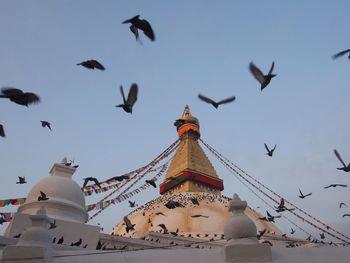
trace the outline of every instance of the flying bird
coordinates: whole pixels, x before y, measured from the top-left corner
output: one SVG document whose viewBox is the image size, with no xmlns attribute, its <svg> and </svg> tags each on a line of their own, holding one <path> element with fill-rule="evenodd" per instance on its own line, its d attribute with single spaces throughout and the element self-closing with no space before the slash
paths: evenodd
<svg viewBox="0 0 350 263">
<path fill-rule="evenodd" d="M 89 181 L 91 181 L 95 183 L 99 188 L 102 188 L 98 180 L 94 177 L 87 177 L 82 179 L 84 180 L 83 188 L 86 186 Z"/>
<path fill-rule="evenodd" d="M 50 122 L 46 121 L 41 121 L 41 124 L 43 128 L 47 127 L 50 131 L 52 131 Z"/>
<path fill-rule="evenodd" d="M 164 231 L 165 234 L 166 232 L 167 234 L 168 230 L 165 225 L 166 224 L 158 224 L 159 228 L 160 226 Z"/>
<path fill-rule="evenodd" d="M 169 209 L 174 209 L 178 207 L 185 207 L 180 203 L 176 201 L 170 200 L 164 205 Z"/>
<path fill-rule="evenodd" d="M 63 236 L 58 240 L 57 244 L 62 244 L 64 241 L 64 237 Z"/>
<path fill-rule="evenodd" d="M 122 85 L 120 87 L 120 91 L 122 95 L 123 100 L 123 104 L 116 105 L 116 107 L 122 107 L 124 111 L 128 113 L 132 113 L 132 109 L 137 99 L 138 89 L 138 88 L 137 84 L 133 83 L 130 88 L 127 99 L 125 99 L 125 97 Z"/>
<path fill-rule="evenodd" d="M 125 217 L 123 218 L 126 225 L 126 232 L 128 233 L 130 231 L 135 230 L 134 227 L 136 224 L 132 224 L 130 220 L 129 220 L 127 216 L 123 216 Z"/>
<path fill-rule="evenodd" d="M 270 246 L 274 246 L 273 245 L 269 240 L 265 240 L 261 243 L 266 243 L 270 245 Z"/>
<path fill-rule="evenodd" d="M 324 187 L 324 189 L 327 189 L 331 187 L 339 187 L 337 186 L 342 187 L 347 187 L 347 185 L 343 184 L 331 184 L 329 185 Z"/>
<path fill-rule="evenodd" d="M 190 216 L 193 218 L 201 217 L 205 218 L 209 218 L 209 216 L 201 215 L 202 214 L 198 214 Z"/>
<path fill-rule="evenodd" d="M 198 93 L 198 98 L 203 101 L 212 105 L 217 109 L 219 105 L 229 103 L 235 101 L 235 96 L 230 97 L 226 99 L 224 99 L 220 101 L 216 102 L 213 100 L 203 95 L 199 94 Z"/>
<path fill-rule="evenodd" d="M 275 219 L 276 218 L 281 218 L 281 216 L 273 216 L 267 211 L 266 210 L 267 215 L 268 219 L 267 217 L 268 221 L 273 222 L 276 222 L 274 221 Z"/>
<path fill-rule="evenodd" d="M 149 184 L 155 188 L 157 188 L 157 186 L 155 182 L 153 181 L 155 180 L 146 180 L 145 182 Z"/>
<path fill-rule="evenodd" d="M 197 198 L 191 198 L 191 202 L 195 205 L 200 205 Z"/>
<path fill-rule="evenodd" d="M 89 69 L 95 69 L 95 68 L 103 71 L 104 69 L 105 71 L 105 68 L 101 63 L 96 60 L 88 60 L 77 64 Z"/>
<path fill-rule="evenodd" d="M 281 198 L 280 203 L 277 207 L 274 208 L 276 208 L 275 211 L 277 212 L 292 211 L 296 209 L 294 208 L 286 208 L 284 202 L 285 204 L 284 199 L 285 198 Z"/>
<path fill-rule="evenodd" d="M 25 179 L 25 177 L 18 176 L 19 180 L 19 181 L 15 183 L 17 184 L 23 184 L 27 183 Z"/>
<path fill-rule="evenodd" d="M 270 69 L 267 75 L 264 75 L 260 69 L 252 62 L 249 65 L 250 70 L 253 75 L 255 78 L 261 85 L 261 90 L 263 90 L 270 82 L 272 78 L 276 76 L 276 74 L 272 74 L 272 72 L 274 68 L 274 63 L 273 61 Z"/>
<path fill-rule="evenodd" d="M 80 246 L 82 243 L 82 238 L 81 238 L 76 242 L 71 244 L 71 246 Z"/>
<path fill-rule="evenodd" d="M 345 217 L 350 217 L 350 214 L 344 214 L 342 217 L 344 218 Z"/>
<path fill-rule="evenodd" d="M 312 193 L 309 193 L 305 195 L 302 193 L 300 189 L 299 188 L 300 195 L 298 197 L 302 199 L 303 199 L 308 196 L 312 195 Z"/>
<path fill-rule="evenodd" d="M 348 57 L 350 60 L 350 49 L 346 49 L 346 50 L 341 51 L 332 56 L 333 59 L 336 59 L 346 54 L 347 52 L 348 54 L 349 52 Z"/>
<path fill-rule="evenodd" d="M 0 137 L 6 137 L 5 134 L 5 132 L 2 124 L 0 124 Z"/>
<path fill-rule="evenodd" d="M 155 212 L 155 215 L 159 215 L 166 216 L 165 214 L 161 212 L 157 212 L 156 214 Z"/>
<path fill-rule="evenodd" d="M 339 209 L 340 208 L 343 206 L 347 207 L 348 206 L 344 203 L 342 201 L 339 205 Z"/>
<path fill-rule="evenodd" d="M 290 234 L 294 234 L 295 232 L 295 231 L 292 227 L 291 230 Z"/>
<path fill-rule="evenodd" d="M 115 180 L 121 182 L 121 181 L 129 179 L 131 177 L 128 175 L 123 175 L 121 176 L 116 176 L 108 180 L 108 181 L 113 180 Z"/>
<path fill-rule="evenodd" d="M 52 229 L 56 228 L 57 227 L 56 222 L 56 220 L 52 221 L 54 222 L 49 222 L 50 225 L 49 230 Z"/>
<path fill-rule="evenodd" d="M 136 201 L 132 202 L 133 201 L 128 200 L 129 204 L 129 207 L 136 207 Z"/>
<path fill-rule="evenodd" d="M 275 144 L 274 148 L 270 150 L 266 144 L 267 143 L 264 144 L 266 150 L 267 150 L 266 156 L 267 155 L 269 156 L 272 157 L 277 145 Z"/>
<path fill-rule="evenodd" d="M 346 171 L 344 172 L 349 172 L 350 170 L 350 162 L 347 166 L 345 163 L 342 159 L 340 155 L 336 149 L 334 149 L 334 152 L 339 161 L 343 164 L 343 167 L 339 168 L 337 168 L 335 169 Z"/>
<path fill-rule="evenodd" d="M 40 191 L 40 196 L 38 197 L 38 201 L 45 201 L 49 199 L 44 192 Z"/>
<path fill-rule="evenodd" d="M 15 103 L 20 105 L 27 106 L 31 104 L 37 103 L 41 102 L 39 96 L 34 93 L 28 92 L 23 92 L 22 90 L 15 88 L 9 87 L 5 87 L 1 89 L 0 98 L 7 98 L 11 101 Z"/>
<path fill-rule="evenodd" d="M 138 30 L 142 30 L 145 35 L 152 41 L 155 41 L 155 35 L 153 30 L 150 24 L 147 20 L 143 19 L 139 19 L 140 15 L 137 15 L 130 19 L 128 19 L 122 22 L 123 24 L 130 23 L 131 23 L 130 29 L 135 36 L 137 41 L 139 37 L 138 33 Z"/>
<path fill-rule="evenodd" d="M 259 231 L 259 235 L 258 233 L 257 238 L 259 241 L 261 237 L 266 233 L 267 229 L 263 229 L 265 230 Z"/>
</svg>

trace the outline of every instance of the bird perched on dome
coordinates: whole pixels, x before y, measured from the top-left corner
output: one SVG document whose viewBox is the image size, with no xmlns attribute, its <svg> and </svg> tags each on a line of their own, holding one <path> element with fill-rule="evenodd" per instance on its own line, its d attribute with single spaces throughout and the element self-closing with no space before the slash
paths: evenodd
<svg viewBox="0 0 350 263">
<path fill-rule="evenodd" d="M 142 30 L 143 32 L 151 41 L 155 41 L 155 35 L 153 30 L 150 24 L 147 20 L 143 19 L 139 19 L 140 15 L 136 15 L 130 19 L 128 19 L 122 22 L 122 24 L 131 23 L 130 28 L 131 32 L 135 35 L 136 40 L 140 39 L 139 38 L 138 30 Z"/>
<path fill-rule="evenodd" d="M 123 100 L 123 104 L 116 105 L 116 107 L 122 107 L 124 111 L 128 113 L 132 113 L 132 109 L 137 99 L 138 89 L 138 88 L 137 84 L 133 83 L 130 88 L 127 99 L 125 97 L 122 85 L 120 86 L 120 90 Z"/>
<path fill-rule="evenodd" d="M 89 69 L 98 69 L 103 71 L 104 69 L 105 71 L 105 68 L 101 63 L 96 60 L 88 60 L 77 64 Z"/>
<path fill-rule="evenodd" d="M 251 62 L 249 66 L 249 68 L 252 74 L 255 78 L 261 85 L 261 91 L 265 88 L 267 87 L 273 77 L 277 76 L 276 74 L 272 74 L 272 72 L 274 68 L 274 63 L 273 61 L 270 69 L 267 75 L 264 75 L 260 69 L 252 62 Z"/>
<path fill-rule="evenodd" d="M 34 93 L 28 92 L 23 92 L 22 90 L 15 88 L 9 87 L 5 87 L 1 89 L 0 98 L 6 98 L 15 103 L 20 105 L 27 106 L 31 104 L 37 103 L 41 102 L 39 96 Z"/>
</svg>

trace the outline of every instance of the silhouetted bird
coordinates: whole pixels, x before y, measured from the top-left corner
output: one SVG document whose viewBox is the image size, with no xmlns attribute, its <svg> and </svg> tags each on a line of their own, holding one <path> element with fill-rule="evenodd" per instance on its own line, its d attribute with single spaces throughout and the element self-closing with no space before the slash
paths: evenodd
<svg viewBox="0 0 350 263">
<path fill-rule="evenodd" d="M 291 230 L 290 234 L 294 234 L 295 232 L 295 231 L 292 227 Z"/>
<path fill-rule="evenodd" d="M 86 68 L 91 69 L 96 69 L 94 68 L 101 70 L 105 70 L 105 68 L 101 63 L 96 60 L 86 60 L 88 61 L 84 61 L 76 65 L 80 65 Z"/>
<path fill-rule="evenodd" d="M 284 198 L 281 198 L 280 203 L 276 208 L 275 206 L 276 210 L 274 211 L 279 212 L 288 211 L 292 211 L 296 208 L 289 208 L 289 209 L 285 207 L 284 200 Z"/>
<path fill-rule="evenodd" d="M 101 187 L 101 186 L 98 180 L 94 177 L 87 177 L 82 179 L 84 180 L 83 188 L 86 186 L 89 181 L 91 181 L 95 183 L 100 189 Z"/>
<path fill-rule="evenodd" d="M 158 224 L 158 226 L 162 228 L 164 231 L 164 233 L 168 233 L 168 229 L 166 228 L 165 224 Z"/>
<path fill-rule="evenodd" d="M 124 175 L 120 176 L 116 176 L 108 180 L 108 181 L 113 180 L 119 181 L 120 182 L 124 180 L 126 180 L 130 178 L 131 177 L 127 175 Z"/>
<path fill-rule="evenodd" d="M 276 218 L 281 218 L 281 216 L 272 216 L 267 210 L 266 212 L 268 217 L 268 221 L 272 222 L 276 222 L 273 220 Z"/>
<path fill-rule="evenodd" d="M 179 207 L 185 207 L 180 203 L 176 201 L 170 200 L 164 205 L 169 209 L 173 209 Z"/>
<path fill-rule="evenodd" d="M 267 229 L 265 229 L 261 231 L 260 230 L 257 236 L 257 238 L 259 241 L 261 237 L 266 233 Z"/>
<path fill-rule="evenodd" d="M 56 241 L 56 237 L 54 237 L 52 241 L 52 243 L 55 243 Z"/>
<path fill-rule="evenodd" d="M 196 198 L 191 198 L 191 202 L 195 205 L 199 205 L 198 199 Z"/>
<path fill-rule="evenodd" d="M 344 203 L 342 201 L 339 205 L 339 209 L 340 208 L 343 206 L 347 207 L 348 206 Z"/>
<path fill-rule="evenodd" d="M 49 199 L 44 192 L 40 191 L 40 196 L 38 197 L 38 201 L 45 201 Z"/>
<path fill-rule="evenodd" d="M 339 187 L 337 186 L 342 187 L 347 187 L 347 185 L 343 184 L 331 184 L 329 185 L 324 187 L 324 189 L 327 189 L 331 187 Z"/>
<path fill-rule="evenodd" d="M 129 204 L 129 207 L 136 207 L 136 201 L 132 202 L 133 201 L 128 200 Z"/>
<path fill-rule="evenodd" d="M 271 157 L 272 157 L 277 145 L 275 144 L 274 148 L 270 150 L 266 144 L 265 142 L 264 146 L 265 144 L 265 150 L 266 148 L 267 152 L 266 154 Z"/>
<path fill-rule="evenodd" d="M 341 217 L 350 217 L 350 214 L 345 214 Z"/>
<path fill-rule="evenodd" d="M 209 218 L 209 216 L 202 215 L 200 214 L 195 214 L 197 215 L 193 215 L 190 217 L 197 218 L 198 217 Z"/>
<path fill-rule="evenodd" d="M 101 249 L 103 245 L 100 241 L 99 239 L 97 246 L 96 245 L 96 250 L 101 250 Z"/>
<path fill-rule="evenodd" d="M 325 234 L 323 233 L 321 233 L 320 236 L 321 239 L 324 239 L 325 238 Z"/>
<path fill-rule="evenodd" d="M 177 236 L 179 231 L 179 228 L 177 228 L 175 232 L 171 232 L 169 233 L 173 235 L 176 236 Z"/>
<path fill-rule="evenodd" d="M 270 82 L 272 78 L 276 76 L 276 74 L 272 74 L 272 72 L 274 68 L 274 62 L 273 62 L 269 71 L 267 75 L 264 75 L 260 69 L 252 62 L 251 62 L 249 66 L 250 70 L 254 77 L 258 80 L 261 85 L 261 90 L 263 90 Z"/>
<path fill-rule="evenodd" d="M 49 230 L 52 229 L 56 228 L 57 227 L 56 222 L 56 220 L 52 221 L 54 222 L 49 222 L 50 225 Z"/>
<path fill-rule="evenodd" d="M 122 85 L 120 87 L 120 91 L 122 95 L 123 100 L 123 104 L 116 105 L 116 107 L 122 107 L 124 111 L 128 113 L 132 113 L 132 109 L 137 99 L 138 89 L 138 88 L 137 84 L 133 83 L 131 86 L 131 87 L 128 94 L 128 98 L 126 100 L 125 97 Z"/>
<path fill-rule="evenodd" d="M 79 241 L 78 241 L 74 243 L 72 243 L 72 246 L 80 246 L 82 243 L 82 238 L 80 238 Z"/>
<path fill-rule="evenodd" d="M 156 214 L 155 212 L 155 215 L 159 215 L 166 216 L 165 214 L 161 212 L 157 212 Z"/>
<path fill-rule="evenodd" d="M 137 15 L 132 18 L 124 21 L 122 22 L 123 24 L 130 23 L 131 23 L 130 29 L 133 33 L 135 36 L 137 40 L 138 38 L 138 29 L 143 31 L 144 33 L 150 40 L 155 41 L 155 35 L 153 30 L 150 24 L 147 20 L 138 18 L 141 15 Z"/>
<path fill-rule="evenodd" d="M 124 216 L 124 221 L 126 225 L 126 232 L 128 233 L 130 231 L 135 230 L 134 227 L 136 224 L 132 224 L 130 220 L 129 220 L 127 216 Z"/>
<path fill-rule="evenodd" d="M 216 102 L 209 98 L 203 95 L 199 94 L 198 97 L 200 99 L 203 101 L 212 105 L 217 109 L 219 105 L 228 103 L 232 102 L 236 99 L 235 96 L 230 97 L 226 99 Z"/>
<path fill-rule="evenodd" d="M 18 176 L 19 180 L 19 181 L 15 183 L 17 184 L 23 184 L 27 183 L 25 179 L 25 177 Z"/>
<path fill-rule="evenodd" d="M 45 121 L 41 121 L 42 128 L 43 126 L 44 128 L 47 127 L 51 130 L 49 131 L 52 131 L 51 126 L 51 124 L 49 122 Z"/>
<path fill-rule="evenodd" d="M 15 238 L 19 238 L 21 235 L 21 233 L 18 234 L 12 237 Z"/>
<path fill-rule="evenodd" d="M 347 52 L 348 54 L 349 52 L 348 57 L 350 60 L 350 49 L 346 49 L 348 50 L 344 50 L 339 52 L 332 56 L 333 59 L 336 59 L 346 54 Z"/>
<path fill-rule="evenodd" d="M 34 93 L 27 92 L 23 92 L 22 90 L 10 87 L 4 87 L 6 88 L 2 88 L 1 91 L 0 98 L 7 98 L 11 101 L 15 103 L 20 105 L 27 106 L 34 103 L 38 103 L 41 101 L 40 100 L 39 96 Z"/>
<path fill-rule="evenodd" d="M 258 219 L 262 221 L 268 221 L 266 222 L 270 221 L 266 218 L 268 217 L 259 217 Z"/>
<path fill-rule="evenodd" d="M 157 186 L 155 182 L 153 181 L 155 180 L 146 180 L 145 182 L 149 184 L 155 188 L 157 188 Z"/>
<path fill-rule="evenodd" d="M 298 197 L 302 199 L 303 199 L 308 196 L 312 195 L 312 193 L 309 193 L 305 195 L 302 193 L 300 189 L 299 188 L 300 195 Z"/>
<path fill-rule="evenodd" d="M 271 241 L 265 240 L 261 243 L 266 243 L 270 245 L 271 246 L 272 246 L 274 245 L 270 242 Z"/>
<path fill-rule="evenodd" d="M 6 137 L 4 129 L 2 124 L 0 124 L 0 137 Z"/>
<path fill-rule="evenodd" d="M 335 169 L 346 171 L 344 172 L 349 172 L 350 170 L 350 162 L 347 166 L 345 163 L 342 159 L 340 155 L 336 149 L 334 149 L 334 152 L 339 161 L 343 164 L 343 167 L 339 168 L 337 168 Z"/>
<path fill-rule="evenodd" d="M 64 241 L 64 237 L 63 236 L 58 240 L 57 244 L 62 244 Z"/>
</svg>

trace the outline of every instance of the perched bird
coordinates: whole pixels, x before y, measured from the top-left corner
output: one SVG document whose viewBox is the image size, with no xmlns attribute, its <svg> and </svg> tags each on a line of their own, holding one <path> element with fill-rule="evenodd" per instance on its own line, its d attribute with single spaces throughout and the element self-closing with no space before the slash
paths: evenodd
<svg viewBox="0 0 350 263">
<path fill-rule="evenodd" d="M 291 230 L 290 234 L 294 234 L 295 232 L 295 231 L 292 227 Z"/>
<path fill-rule="evenodd" d="M 270 156 L 271 157 L 272 157 L 277 145 L 275 144 L 274 148 L 270 150 L 266 144 L 265 142 L 264 146 L 265 144 L 265 148 L 267 151 L 266 155 Z"/>
<path fill-rule="evenodd" d="M 173 209 L 179 207 L 185 207 L 180 203 L 176 201 L 170 200 L 164 205 L 169 209 Z"/>
<path fill-rule="evenodd" d="M 303 199 L 308 196 L 312 195 L 312 193 L 309 193 L 305 195 L 302 193 L 300 189 L 299 188 L 300 195 L 298 197 L 302 199 Z"/>
<path fill-rule="evenodd" d="M 134 227 L 136 224 L 132 224 L 130 220 L 129 220 L 127 216 L 124 216 L 124 221 L 126 225 L 126 232 L 128 233 L 130 231 L 135 230 Z"/>
<path fill-rule="evenodd" d="M 201 215 L 202 214 L 198 214 L 190 216 L 193 218 L 201 217 L 205 218 L 209 218 L 209 216 Z"/>
<path fill-rule="evenodd" d="M 346 49 L 346 50 L 341 51 L 332 56 L 333 59 L 336 59 L 346 54 L 347 52 L 348 54 L 349 52 L 348 57 L 350 60 L 350 49 Z"/>
<path fill-rule="evenodd" d="M 269 71 L 267 75 L 264 75 L 260 69 L 252 62 L 251 62 L 249 66 L 251 72 L 255 78 L 261 85 L 261 90 L 263 90 L 270 82 L 272 78 L 276 76 L 276 74 L 272 74 L 272 72 L 274 68 L 274 62 L 273 62 Z"/>
<path fill-rule="evenodd" d="M 44 192 L 40 191 L 40 196 L 38 197 L 38 201 L 45 201 L 49 199 Z"/>
<path fill-rule="evenodd" d="M 54 222 L 49 222 L 50 225 L 49 230 L 52 229 L 56 228 L 57 227 L 56 222 L 56 220 L 52 221 Z"/>
<path fill-rule="evenodd" d="M 130 19 L 128 19 L 122 22 L 123 24 L 130 23 L 131 23 L 130 29 L 134 34 L 136 38 L 137 40 L 138 38 L 138 30 L 142 30 L 145 35 L 152 41 L 155 41 L 155 35 L 153 30 L 150 24 L 147 20 L 143 19 L 139 19 L 140 15 L 137 15 Z"/>
<path fill-rule="evenodd" d="M 340 208 L 343 206 L 347 207 L 348 206 L 344 203 L 342 201 L 339 205 L 339 209 Z"/>
<path fill-rule="evenodd" d="M 339 168 L 337 168 L 335 169 L 346 171 L 344 172 L 349 172 L 350 170 L 350 162 L 347 166 L 345 163 L 342 159 L 340 155 L 336 149 L 334 149 L 334 152 L 339 161 L 342 163 L 343 167 Z"/>
<path fill-rule="evenodd" d="M 136 207 L 136 201 L 132 202 L 133 201 L 128 200 L 129 204 L 129 207 Z"/>
<path fill-rule="evenodd" d="M 209 98 L 203 95 L 199 94 L 198 97 L 201 100 L 212 105 L 217 109 L 219 105 L 229 103 L 235 101 L 235 96 L 230 97 L 226 99 L 224 99 L 220 101 L 216 102 Z"/>
<path fill-rule="evenodd" d="M 198 198 L 191 198 L 191 202 L 195 205 L 199 205 L 199 203 L 197 199 Z"/>
<path fill-rule="evenodd" d="M 324 187 L 324 189 L 327 189 L 331 187 L 339 187 L 337 186 L 342 187 L 347 187 L 347 185 L 343 184 L 331 184 L 329 185 Z"/>
<path fill-rule="evenodd" d="M 259 241 L 261 237 L 266 233 L 267 229 L 265 229 L 261 231 L 260 230 L 257 236 L 257 238 Z"/>
<path fill-rule="evenodd" d="M 64 237 L 63 236 L 58 240 L 57 244 L 62 244 L 64 241 Z"/>
<path fill-rule="evenodd" d="M 18 176 L 19 180 L 19 181 L 15 183 L 17 184 L 23 184 L 27 183 L 25 179 L 25 177 Z"/>
<path fill-rule="evenodd" d="M 86 186 L 89 181 L 93 181 L 100 189 L 101 187 L 101 186 L 98 180 L 94 177 L 87 177 L 82 179 L 84 180 L 83 188 Z"/>
<path fill-rule="evenodd" d="M 5 134 L 5 132 L 2 124 L 0 124 L 0 137 L 6 137 Z"/>
<path fill-rule="evenodd" d="M 51 124 L 47 121 L 41 121 L 41 124 L 43 128 L 47 127 L 50 131 L 52 131 L 51 126 Z"/>
<path fill-rule="evenodd" d="M 306 238 L 307 241 L 311 241 L 311 235 L 309 235 L 308 238 Z"/>
<path fill-rule="evenodd" d="M 145 182 L 149 184 L 155 188 L 157 188 L 157 186 L 154 180 L 146 180 Z"/>
<path fill-rule="evenodd" d="M 138 88 L 137 84 L 133 83 L 130 88 L 127 99 L 126 100 L 122 85 L 120 87 L 120 91 L 122 95 L 123 100 L 123 104 L 116 105 L 116 107 L 122 107 L 124 111 L 128 113 L 132 113 L 132 109 L 137 99 L 138 89 Z"/>
<path fill-rule="evenodd" d="M 77 242 L 73 243 L 72 242 L 72 246 L 80 246 L 82 243 L 82 238 L 80 238 Z"/>
<path fill-rule="evenodd" d="M 27 106 L 34 103 L 38 103 L 41 101 L 40 100 L 39 96 L 34 93 L 27 92 L 23 92 L 22 90 L 15 88 L 9 87 L 5 87 L 1 89 L 0 98 L 7 98 L 11 101 L 15 103 L 20 105 Z"/>
<path fill-rule="evenodd" d="M 104 69 L 105 71 L 105 68 L 101 63 L 96 60 L 86 60 L 88 61 L 84 61 L 76 65 L 80 65 L 86 68 L 91 69 L 95 69 L 95 68 L 103 71 Z"/>
<path fill-rule="evenodd" d="M 350 217 L 350 214 L 345 214 L 341 217 L 348 217 L 346 216 Z"/>
</svg>

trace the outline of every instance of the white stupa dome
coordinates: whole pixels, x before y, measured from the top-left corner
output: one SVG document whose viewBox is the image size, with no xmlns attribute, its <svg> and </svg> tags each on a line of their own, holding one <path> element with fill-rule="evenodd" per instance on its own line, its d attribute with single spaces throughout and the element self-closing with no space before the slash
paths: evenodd
<svg viewBox="0 0 350 263">
<path fill-rule="evenodd" d="M 26 203 L 19 207 L 18 212 L 26 214 L 34 215 L 40 207 L 45 207 L 48 216 L 51 218 L 74 222 L 85 223 L 89 217 L 85 209 L 85 199 L 82 191 L 80 187 L 72 178 L 76 168 L 64 165 L 64 159 L 61 164 L 54 164 L 50 172 L 50 175 L 39 181 L 30 191 L 26 199 Z M 38 201 L 38 198 L 41 192 L 45 193 L 48 198 L 46 201 Z"/>
</svg>

